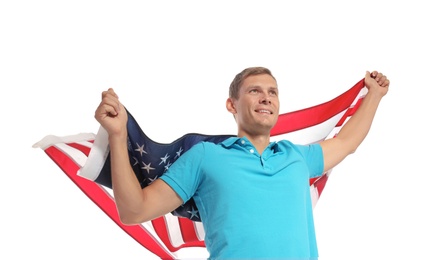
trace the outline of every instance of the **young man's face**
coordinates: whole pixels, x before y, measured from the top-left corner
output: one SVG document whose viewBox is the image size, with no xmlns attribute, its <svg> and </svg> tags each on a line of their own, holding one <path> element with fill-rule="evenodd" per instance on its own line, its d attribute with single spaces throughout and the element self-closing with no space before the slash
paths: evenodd
<svg viewBox="0 0 436 260">
<path fill-rule="evenodd" d="M 277 83 L 274 78 L 267 74 L 260 75 L 253 75 L 245 79 L 239 91 L 239 100 L 233 100 L 234 113 L 238 126 L 239 130 L 254 134 L 263 134 L 268 133 L 277 121 L 279 113 L 279 103 Z"/>
</svg>

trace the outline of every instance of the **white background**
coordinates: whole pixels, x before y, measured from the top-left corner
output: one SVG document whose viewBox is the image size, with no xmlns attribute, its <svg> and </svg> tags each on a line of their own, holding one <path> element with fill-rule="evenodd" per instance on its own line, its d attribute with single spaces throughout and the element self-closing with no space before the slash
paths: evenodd
<svg viewBox="0 0 436 260">
<path fill-rule="evenodd" d="M 366 70 L 379 70 L 390 78 L 392 87 L 380 106 L 370 134 L 358 150 L 335 169 L 315 211 L 320 260 L 357 259 L 428 259 L 434 256 L 435 212 L 434 192 L 435 128 L 434 102 L 436 46 L 434 35 L 436 20 L 432 1 L 196 1 L 15 1 L 0 2 L 0 19 L 1 153 L 1 208 L 0 235 L 2 242 L 0 259 L 152 259 L 156 258 L 125 233 L 82 193 L 68 177 L 39 149 L 31 148 L 33 144 L 49 134 L 62 136 L 86 132 L 97 132 L 99 126 L 93 116 L 103 90 L 112 86 L 148 135 L 156 141 L 168 142 L 188 132 L 214 134 L 235 133 L 236 129 L 233 119 L 225 108 L 228 86 L 236 73 L 248 66 L 264 66 L 270 68 L 278 80 L 283 113 L 325 102 L 342 93 L 363 77 Z M 190 257 L 198 257 L 194 251 Z"/>
</svg>

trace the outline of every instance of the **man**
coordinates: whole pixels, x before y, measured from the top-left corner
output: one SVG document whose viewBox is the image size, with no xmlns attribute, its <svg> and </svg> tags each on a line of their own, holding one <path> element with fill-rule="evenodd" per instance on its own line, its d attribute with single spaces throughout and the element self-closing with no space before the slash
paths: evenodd
<svg viewBox="0 0 436 260">
<path fill-rule="evenodd" d="M 355 114 L 343 127 L 335 138 L 326 140 L 318 144 L 306 145 L 298 145 L 286 140 L 278 142 L 270 142 L 270 131 L 277 122 L 280 105 L 276 80 L 267 68 L 259 67 L 248 68 L 237 74 L 229 89 L 229 97 L 226 103 L 227 110 L 234 116 L 238 129 L 237 137 L 232 137 L 218 144 L 202 142 L 194 146 L 176 161 L 163 176 L 145 188 L 141 188 L 130 165 L 127 148 L 127 114 L 113 89 L 102 92 L 102 100 L 95 113 L 95 118 L 107 131 L 109 135 L 113 191 L 121 221 L 126 224 L 138 224 L 158 217 L 174 210 L 192 197 L 199 209 L 206 235 L 205 242 L 211 259 L 318 259 L 309 186 L 309 179 L 318 176 L 337 165 L 347 156 L 355 151 L 367 135 L 381 99 L 387 93 L 390 82 L 383 74 L 376 71 L 365 74 L 365 84 L 368 89 L 367 95 Z"/>
</svg>

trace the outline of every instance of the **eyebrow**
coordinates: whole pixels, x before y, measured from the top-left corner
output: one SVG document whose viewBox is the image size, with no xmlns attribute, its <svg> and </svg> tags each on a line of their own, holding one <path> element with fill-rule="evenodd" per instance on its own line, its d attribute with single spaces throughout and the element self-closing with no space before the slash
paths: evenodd
<svg viewBox="0 0 436 260">
<path fill-rule="evenodd" d="M 247 88 L 261 88 L 261 86 L 257 85 L 249 85 L 251 86 L 247 86 Z M 272 87 L 268 87 L 268 89 L 269 89 L 272 90 L 270 89 L 278 90 L 278 87 L 276 86 Z"/>
</svg>

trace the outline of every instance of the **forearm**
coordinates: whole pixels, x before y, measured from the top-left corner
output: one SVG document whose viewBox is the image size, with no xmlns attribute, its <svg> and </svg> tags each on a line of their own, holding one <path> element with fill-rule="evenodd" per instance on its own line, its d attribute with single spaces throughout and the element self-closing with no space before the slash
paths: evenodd
<svg viewBox="0 0 436 260">
<path fill-rule="evenodd" d="M 127 134 L 114 136 L 109 136 L 110 150 L 111 168 L 112 188 L 114 193 L 114 197 L 121 220 L 125 223 L 130 222 L 138 216 L 143 208 L 144 194 L 130 164 L 127 147 Z"/>
<path fill-rule="evenodd" d="M 363 141 L 367 135 L 370 129 L 377 110 L 379 104 L 383 96 L 373 91 L 369 91 L 356 112 L 341 129 L 336 138 L 340 139 L 343 146 L 348 154 L 353 153 Z"/>
<path fill-rule="evenodd" d="M 132 168 L 130 162 L 127 145 L 127 140 L 128 132 L 126 127 L 128 120 L 128 115 L 123 105 L 119 102 L 117 94 L 111 88 L 102 93 L 102 101 L 95 111 L 95 117 L 100 124 L 105 128 L 109 135 L 112 188 L 116 204 L 120 219 L 124 224 L 137 224 L 167 213 L 184 203 L 172 188 L 163 181 L 158 179 L 143 189 L 142 189 Z"/>
</svg>

